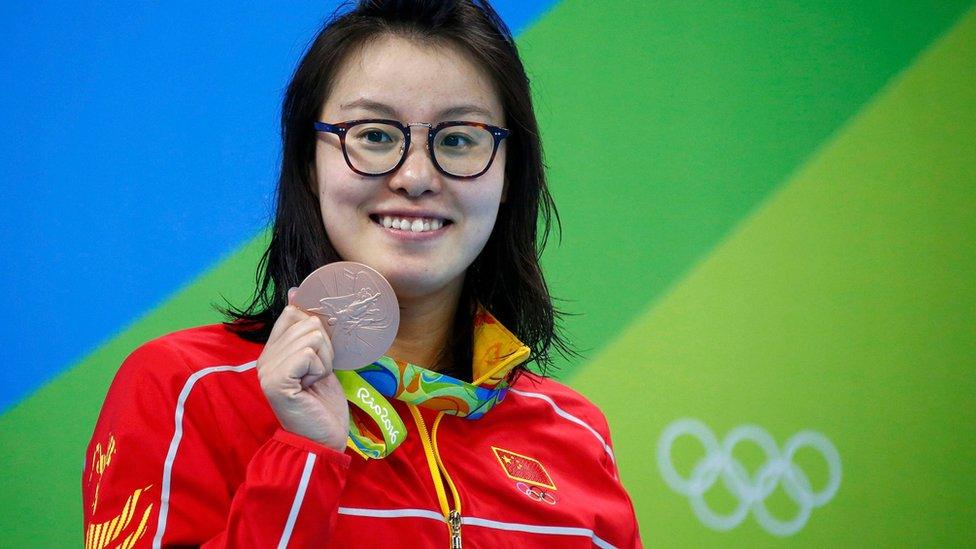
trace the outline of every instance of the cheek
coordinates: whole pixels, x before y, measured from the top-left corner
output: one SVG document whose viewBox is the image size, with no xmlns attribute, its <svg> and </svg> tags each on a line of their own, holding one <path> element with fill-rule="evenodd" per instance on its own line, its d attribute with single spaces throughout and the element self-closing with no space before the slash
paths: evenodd
<svg viewBox="0 0 976 549">
<path fill-rule="evenodd" d="M 477 211 L 479 216 L 493 219 L 497 216 L 505 191 L 505 160 L 504 149 L 501 147 L 490 169 L 476 188 L 477 192 L 471 198 L 473 208 Z"/>
<path fill-rule="evenodd" d="M 360 211 L 359 206 L 364 203 L 362 193 L 363 185 L 355 185 L 356 181 L 350 181 L 334 175 L 320 187 L 319 197 L 320 205 L 320 214 L 325 231 L 330 241 L 341 257 L 346 258 L 355 257 L 356 250 L 361 247 L 360 242 L 365 233 L 363 225 L 369 220 Z"/>
<path fill-rule="evenodd" d="M 318 194 L 323 218 L 328 226 L 330 219 L 345 218 L 356 215 L 357 208 L 367 197 L 368 188 L 356 175 L 349 172 L 342 157 L 330 154 L 320 154 L 317 159 L 316 177 Z"/>
<path fill-rule="evenodd" d="M 483 241 L 486 241 L 492 232 L 496 223 L 499 210 L 502 191 L 501 183 L 499 182 L 480 193 L 475 197 L 471 197 L 468 214 L 469 218 L 476 221 L 477 229 L 475 239 Z"/>
<path fill-rule="evenodd" d="M 365 213 L 361 212 L 359 205 L 363 203 L 361 197 L 348 185 L 326 185 L 319 197 L 321 206 L 320 212 L 325 230 L 335 245 L 339 247 L 339 240 L 346 240 L 362 234 L 363 225 L 368 219 Z"/>
<path fill-rule="evenodd" d="M 345 176 L 348 171 L 341 149 L 336 138 L 336 143 L 331 143 L 326 139 L 321 139 L 316 143 L 315 156 L 315 174 L 320 197 L 326 189 L 325 187 L 331 182 L 337 181 L 340 178 Z"/>
<path fill-rule="evenodd" d="M 319 199 L 323 209 L 329 208 L 333 210 L 347 210 L 365 199 L 364 189 L 364 185 L 356 185 L 354 181 L 349 181 L 339 177 L 333 176 L 323 181 L 319 188 Z"/>
</svg>

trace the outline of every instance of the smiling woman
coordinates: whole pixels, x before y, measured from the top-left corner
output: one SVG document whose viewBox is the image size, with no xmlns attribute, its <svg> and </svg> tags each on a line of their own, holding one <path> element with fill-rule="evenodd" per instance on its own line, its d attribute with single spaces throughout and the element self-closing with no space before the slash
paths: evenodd
<svg viewBox="0 0 976 549">
<path fill-rule="evenodd" d="M 282 117 L 283 157 L 272 241 L 262 261 L 254 301 L 225 324 L 187 329 L 144 344 L 128 358 L 113 382 L 94 433 L 84 480 L 87 544 L 255 546 L 383 545 L 460 547 L 463 539 L 475 545 L 639 546 L 632 504 L 620 483 L 604 416 L 583 397 L 547 377 L 550 348 L 572 354 L 556 330 L 557 316 L 538 261 L 555 209 L 546 187 L 537 128 L 525 72 L 508 30 L 486 2 L 371 1 L 329 20 L 300 62 L 286 93 Z M 321 316 L 295 306 L 295 288 L 311 271 L 339 260 L 366 264 L 387 279 L 399 303 L 399 329 L 384 357 L 355 370 L 378 391 L 394 399 L 390 413 L 409 419 L 396 451 L 379 459 L 356 442 L 376 428 L 349 410 L 348 389 L 332 369 L 336 351 Z M 402 425 L 386 414 L 384 425 Z M 536 234 L 541 213 L 544 231 Z"/>
<path fill-rule="evenodd" d="M 394 122 L 357 124 L 345 141 L 345 150 L 358 152 L 344 155 L 337 135 L 322 133 L 316 143 L 315 180 L 325 230 L 340 257 L 373 266 L 390 281 L 403 308 L 402 321 L 408 328 L 415 325 L 425 341 L 391 350 L 392 356 L 444 370 L 450 364 L 437 365 L 435 353 L 441 348 L 462 293 L 465 272 L 481 252 L 492 233 L 502 200 L 506 167 L 505 141 L 501 141 L 496 155 L 490 132 L 472 152 L 469 136 L 481 127 L 461 125 L 441 126 L 445 110 L 469 111 L 474 123 L 503 125 L 504 110 L 489 76 L 468 57 L 449 45 L 423 45 L 410 38 L 390 36 L 372 41 L 345 60 L 337 74 L 335 86 L 324 103 L 320 116 L 322 120 L 366 119 L 383 115 L 438 125 L 438 131 L 415 124 L 398 133 Z M 470 170 L 479 176 L 464 181 L 444 174 L 434 166 L 461 164 L 456 157 L 473 157 L 479 165 Z M 387 159 L 383 178 L 361 175 L 346 167 L 362 164 L 372 158 Z M 414 132 L 431 136 L 411 146 L 406 137 Z M 390 218 L 390 228 L 377 222 L 370 218 Z M 453 104 L 460 98 L 472 106 L 468 109 Z M 423 230 L 425 223 L 440 226 L 437 230 Z M 437 85 L 430 86 L 431 75 L 437 75 Z M 370 139 L 389 141 L 377 146 Z M 369 104 L 359 97 L 369 93 Z M 412 357 L 412 348 L 422 352 Z"/>
</svg>

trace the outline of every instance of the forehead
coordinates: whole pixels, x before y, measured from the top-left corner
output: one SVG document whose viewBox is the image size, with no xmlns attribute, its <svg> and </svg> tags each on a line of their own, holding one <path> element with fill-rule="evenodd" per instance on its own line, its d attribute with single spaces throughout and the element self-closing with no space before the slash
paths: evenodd
<svg viewBox="0 0 976 549">
<path fill-rule="evenodd" d="M 437 115 L 449 109 L 467 105 L 477 109 L 463 118 L 503 124 L 503 109 L 494 85 L 488 73 L 458 47 L 445 44 L 426 44 L 401 37 L 383 36 L 350 53 L 340 65 L 333 88 L 322 109 L 323 119 L 334 121 L 348 118 L 352 115 L 391 115 L 406 121 L 425 121 L 434 122 Z M 379 103 L 389 106 L 393 112 L 385 113 L 362 107 L 365 103 Z M 486 112 L 479 115 L 478 109 Z"/>
</svg>

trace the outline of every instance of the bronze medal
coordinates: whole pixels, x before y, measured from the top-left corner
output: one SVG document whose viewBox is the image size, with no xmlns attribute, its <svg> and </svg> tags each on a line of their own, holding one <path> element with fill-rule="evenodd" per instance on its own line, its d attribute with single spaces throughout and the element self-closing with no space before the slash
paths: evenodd
<svg viewBox="0 0 976 549">
<path fill-rule="evenodd" d="M 321 316 L 326 330 L 331 339 L 334 351 L 333 368 L 337 370 L 354 370 L 371 363 L 383 356 L 394 340 L 399 326 L 399 309 L 397 299 L 391 286 L 379 272 L 365 265 L 354 262 L 334 262 L 321 267 L 309 274 L 299 287 L 293 302 L 307 313 Z"/>
</svg>

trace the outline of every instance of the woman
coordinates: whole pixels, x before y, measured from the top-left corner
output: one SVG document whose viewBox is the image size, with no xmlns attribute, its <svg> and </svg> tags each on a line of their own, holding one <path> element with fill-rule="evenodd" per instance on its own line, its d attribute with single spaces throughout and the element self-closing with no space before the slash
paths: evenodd
<svg viewBox="0 0 976 549">
<path fill-rule="evenodd" d="M 632 547 L 640 544 L 632 505 L 618 479 L 605 418 L 592 404 L 562 385 L 524 369 L 530 359 L 545 373 L 551 346 L 567 350 L 555 330 L 555 314 L 538 262 L 536 223 L 541 209 L 547 230 L 551 201 L 545 186 L 540 147 L 527 79 L 509 32 L 489 5 L 479 2 L 405 2 L 370 0 L 326 24 L 300 63 L 286 94 L 282 118 L 284 150 L 273 239 L 262 262 L 262 283 L 253 304 L 229 323 L 184 330 L 141 345 L 123 364 L 110 389 L 91 442 L 83 479 L 86 546 L 453 546 L 515 546 Z M 400 304 L 400 328 L 387 354 L 400 369 L 393 408 L 405 423 L 406 437 L 388 457 L 372 460 L 349 441 L 350 426 L 368 429 L 360 418 L 350 423 L 349 407 L 332 366 L 335 351 L 319 317 L 290 304 L 296 286 L 317 267 L 341 260 L 364 263 L 388 279 Z M 469 414 L 406 394 L 428 382 L 477 385 L 495 399 L 461 403 L 478 412 Z"/>
</svg>

